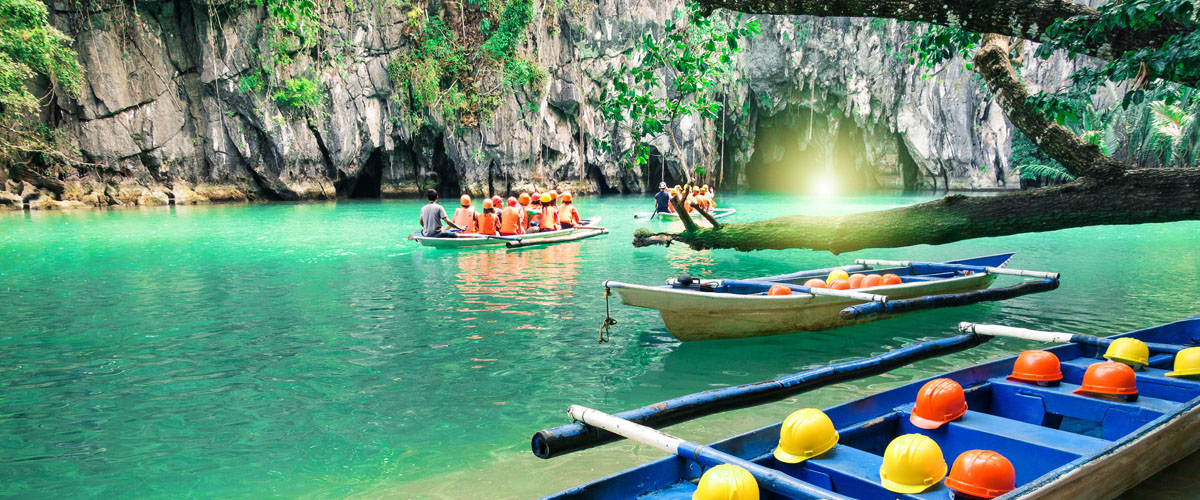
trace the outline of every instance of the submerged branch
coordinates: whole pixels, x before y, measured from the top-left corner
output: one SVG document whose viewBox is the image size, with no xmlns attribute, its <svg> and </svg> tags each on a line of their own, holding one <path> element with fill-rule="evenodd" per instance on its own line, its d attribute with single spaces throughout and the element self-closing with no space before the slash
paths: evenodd
<svg viewBox="0 0 1200 500">
<path fill-rule="evenodd" d="M 633 241 L 635 246 L 662 245 L 677 241 L 698 249 L 729 248 L 745 251 L 768 249 L 804 248 L 839 253 L 869 248 L 890 248 L 922 244 L 940 244 L 969 239 L 1097 225 L 1155 223 L 1200 219 L 1200 169 L 1143 169 L 1127 171 L 1119 177 L 1105 180 L 1082 178 L 1069 184 L 985 197 L 971 197 L 955 194 L 936 201 L 889 210 L 838 216 L 813 216 L 793 215 L 758 222 L 725 224 L 721 230 L 703 229 L 676 234 L 639 231 Z"/>
</svg>

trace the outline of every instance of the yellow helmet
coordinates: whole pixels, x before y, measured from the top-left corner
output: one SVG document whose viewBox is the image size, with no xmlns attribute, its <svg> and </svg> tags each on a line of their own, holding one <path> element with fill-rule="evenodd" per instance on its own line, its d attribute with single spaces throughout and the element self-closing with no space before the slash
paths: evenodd
<svg viewBox="0 0 1200 500">
<path fill-rule="evenodd" d="M 890 442 L 885 451 L 883 462 L 880 471 L 882 485 L 888 490 L 896 493 L 907 494 L 918 493 L 940 482 L 946 475 L 948 471 L 941 449 L 931 438 L 920 434 L 905 434 L 897 437 Z"/>
<path fill-rule="evenodd" d="M 839 436 L 832 422 L 827 415 L 818 409 L 806 408 L 791 413 L 782 424 L 779 443 L 774 452 L 775 458 L 781 462 L 788 463 L 798 463 L 817 456 L 833 448 L 839 440 Z"/>
<path fill-rule="evenodd" d="M 848 280 L 849 276 L 847 272 L 841 269 L 838 269 L 831 272 L 826 280 L 827 284 L 831 284 L 835 281 L 840 280 Z"/>
<path fill-rule="evenodd" d="M 1180 377 L 1200 375 L 1200 347 L 1192 347 L 1180 351 L 1176 354 L 1174 364 L 1174 371 L 1164 374 L 1172 377 Z"/>
<path fill-rule="evenodd" d="M 543 194 L 540 198 L 540 202 L 543 203 L 549 203 L 553 200 L 549 194 Z"/>
<path fill-rule="evenodd" d="M 1116 339 L 1110 343 L 1104 355 L 1106 359 L 1123 363 L 1135 369 L 1138 369 L 1148 364 L 1149 350 L 1145 342 L 1134 338 L 1125 337 Z"/>
<path fill-rule="evenodd" d="M 722 464 L 714 467 L 703 474 L 692 497 L 693 500 L 759 500 L 759 490 L 756 480 L 748 471 L 741 467 L 728 464 Z"/>
</svg>

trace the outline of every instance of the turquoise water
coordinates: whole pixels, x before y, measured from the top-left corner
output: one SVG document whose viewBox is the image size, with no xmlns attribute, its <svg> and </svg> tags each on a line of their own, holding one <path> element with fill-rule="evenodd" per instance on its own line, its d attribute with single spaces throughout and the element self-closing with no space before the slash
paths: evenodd
<svg viewBox="0 0 1200 500">
<path fill-rule="evenodd" d="M 645 197 L 581 198 L 582 216 L 601 215 L 612 234 L 568 244 L 519 250 L 442 251 L 416 247 L 403 237 L 417 228 L 419 201 L 243 205 L 0 215 L 0 496 L 141 498 L 210 497 L 520 498 L 544 494 L 659 456 L 626 442 L 546 462 L 527 452 L 530 434 L 566 422 L 565 409 L 574 402 L 613 412 L 712 387 L 757 381 L 821 364 L 875 354 L 915 341 L 946 336 L 961 319 L 1087 333 L 1122 331 L 1200 314 L 1200 222 L 1087 228 L 839 255 L 810 251 L 694 252 L 680 246 L 634 249 L 628 244 L 636 227 L 672 228 L 664 223 L 631 220 L 630 212 L 652 206 Z M 843 264 L 860 257 L 940 260 L 1016 250 L 1012 267 L 1062 271 L 1063 286 L 1051 293 L 922 314 L 832 331 L 734 341 L 680 344 L 666 333 L 656 313 L 613 304 L 614 328 L 611 343 L 597 344 L 605 278 L 651 285 L 684 272 L 703 277 L 748 277 Z M 778 420 L 794 405 L 827 405 L 954 367 L 1005 356 L 1032 344 L 999 340 L 968 351 L 772 405 L 701 419 L 671 429 L 684 437 L 702 442 Z M 880 209 L 928 200 L 930 196 L 884 196 L 820 199 L 764 195 L 722 195 L 723 204 L 740 210 L 730 221 L 762 219 L 789 213 L 830 214 Z"/>
</svg>

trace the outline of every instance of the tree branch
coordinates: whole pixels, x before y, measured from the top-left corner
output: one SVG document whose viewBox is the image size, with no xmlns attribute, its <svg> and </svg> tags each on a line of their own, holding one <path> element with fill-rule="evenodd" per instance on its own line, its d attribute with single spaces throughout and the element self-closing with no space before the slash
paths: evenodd
<svg viewBox="0 0 1200 500">
<path fill-rule="evenodd" d="M 1103 154 L 1098 146 L 1084 141 L 1067 128 L 1051 120 L 1028 104 L 1029 93 L 1023 81 L 1016 74 L 1010 62 L 1010 37 L 990 33 L 984 35 L 975 57 L 976 70 L 981 74 L 1006 115 L 1015 126 L 1049 156 L 1060 163 L 1072 174 L 1078 177 L 1113 177 L 1132 167 Z"/>
<path fill-rule="evenodd" d="M 1045 30 L 1057 20 L 1080 16 L 1090 20 L 1089 24 L 1094 25 L 1101 19 L 1098 10 L 1066 0 L 769 0 L 697 0 L 708 11 L 719 8 L 748 13 L 806 15 L 820 17 L 869 17 L 933 23 L 979 33 L 995 33 L 1043 42 L 1051 41 Z M 1172 24 L 1149 30 L 1121 29 L 1110 33 L 1111 43 L 1078 48 L 1083 54 L 1110 60 L 1131 50 L 1162 47 L 1171 37 L 1189 32 L 1194 28 Z M 1169 67 L 1166 74 L 1154 76 L 1193 85 L 1195 81 L 1182 81 L 1171 76 Z"/>
<path fill-rule="evenodd" d="M 632 241 L 636 247 L 681 241 L 696 249 L 731 248 L 743 251 L 770 249 L 804 248 L 839 253 L 868 248 L 890 248 L 922 244 L 941 244 L 980 237 L 990 237 L 1095 225 L 1154 223 L 1200 219 L 1200 168 L 1142 169 L 1129 171 L 1120 177 L 1106 180 L 1083 178 L 1069 184 L 986 197 L 971 197 L 955 194 L 936 201 L 889 210 L 838 216 L 813 216 L 793 215 L 758 222 L 725 224 L 721 230 L 701 229 L 680 234 L 639 232 Z"/>
</svg>

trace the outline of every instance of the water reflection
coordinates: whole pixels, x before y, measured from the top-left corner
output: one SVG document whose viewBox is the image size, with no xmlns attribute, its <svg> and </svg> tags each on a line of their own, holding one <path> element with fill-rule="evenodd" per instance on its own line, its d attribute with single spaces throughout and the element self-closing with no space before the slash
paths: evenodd
<svg viewBox="0 0 1200 500">
<path fill-rule="evenodd" d="M 515 313 L 509 309 L 525 305 L 549 306 L 553 307 L 571 305 L 580 265 L 580 245 L 576 243 L 547 246 L 542 248 L 513 251 L 473 251 L 461 252 L 457 259 L 459 271 L 456 275 L 455 287 L 462 296 L 464 304 L 473 304 L 458 310 L 462 312 L 488 312 L 497 311 Z"/>
</svg>

